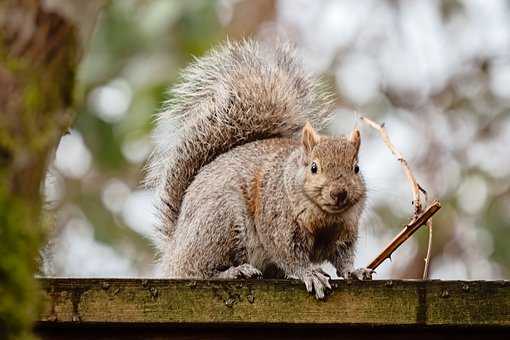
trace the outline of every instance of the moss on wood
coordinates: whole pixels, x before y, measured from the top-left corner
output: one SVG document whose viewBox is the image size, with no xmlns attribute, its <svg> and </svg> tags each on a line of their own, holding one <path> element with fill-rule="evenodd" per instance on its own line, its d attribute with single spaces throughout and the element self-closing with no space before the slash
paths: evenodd
<svg viewBox="0 0 510 340">
<path fill-rule="evenodd" d="M 44 178 L 47 160 L 63 131 L 67 129 L 71 119 L 68 109 L 72 97 L 77 51 L 77 44 L 73 26 L 57 14 L 46 12 L 39 1 L 17 0 L 9 0 L 0 2 L 0 117 L 0 206 L 0 333 L 8 339 L 30 338 L 31 323 L 36 317 L 39 304 L 37 285 L 33 278 L 38 251 L 43 232 L 40 224 L 41 198 L 41 183 Z"/>
<path fill-rule="evenodd" d="M 325 301 L 318 301 L 306 291 L 300 282 L 288 281 L 196 281 L 174 280 L 106 279 L 41 279 L 45 292 L 45 306 L 41 318 L 41 325 L 65 324 L 72 323 L 86 324 L 197 325 L 314 325 L 403 326 L 510 327 L 510 282 L 411 281 L 370 281 L 366 282 L 334 281 L 334 293 Z"/>
</svg>

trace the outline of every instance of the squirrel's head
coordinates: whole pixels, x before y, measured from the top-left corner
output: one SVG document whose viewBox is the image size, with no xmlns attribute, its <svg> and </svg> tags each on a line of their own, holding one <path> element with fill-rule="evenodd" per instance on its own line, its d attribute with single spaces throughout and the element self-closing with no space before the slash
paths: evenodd
<svg viewBox="0 0 510 340">
<path fill-rule="evenodd" d="M 365 187 L 358 162 L 358 155 L 361 139 L 359 129 L 354 129 L 350 136 L 331 137 L 318 134 L 308 122 L 302 130 L 303 164 L 305 168 L 304 179 L 304 191 L 307 196 L 324 211 L 333 214 L 341 213 L 358 203 L 362 202 L 365 196 Z"/>
</svg>

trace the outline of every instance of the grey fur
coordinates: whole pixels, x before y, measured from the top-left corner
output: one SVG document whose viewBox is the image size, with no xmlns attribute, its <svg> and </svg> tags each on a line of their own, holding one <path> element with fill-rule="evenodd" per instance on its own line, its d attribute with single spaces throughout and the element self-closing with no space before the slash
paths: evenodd
<svg viewBox="0 0 510 340">
<path fill-rule="evenodd" d="M 265 277 L 293 277 L 303 280 L 308 290 L 323 299 L 329 286 L 328 278 L 319 267 L 325 261 L 331 261 L 341 276 L 351 271 L 359 217 L 364 207 L 365 189 L 361 175 L 354 172 L 360 140 L 358 131 L 350 137 L 335 137 L 319 136 L 307 121 L 316 127 L 322 127 L 330 117 L 330 102 L 317 81 L 306 73 L 288 46 L 275 49 L 254 42 L 226 43 L 184 70 L 182 83 L 174 89 L 166 110 L 159 115 L 156 131 L 156 149 L 151 159 L 147 183 L 158 191 L 159 225 L 161 258 L 159 262 L 163 276 L 178 278 L 223 278 L 256 277 L 262 272 Z M 311 162 L 318 164 L 318 173 L 310 173 Z"/>
</svg>

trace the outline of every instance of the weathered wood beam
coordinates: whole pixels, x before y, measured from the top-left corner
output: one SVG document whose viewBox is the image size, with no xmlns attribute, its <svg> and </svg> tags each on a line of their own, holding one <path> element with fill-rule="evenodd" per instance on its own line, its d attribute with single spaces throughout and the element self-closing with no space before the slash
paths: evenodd
<svg viewBox="0 0 510 340">
<path fill-rule="evenodd" d="M 44 289 L 44 309 L 40 317 L 39 327 L 58 325 L 117 325 L 121 324 L 184 325 L 270 325 L 405 326 L 502 327 L 510 327 L 510 281 L 334 281 L 334 293 L 325 301 L 318 301 L 306 292 L 300 282 L 277 280 L 243 281 L 210 281 L 115 279 L 59 279 L 39 279 Z"/>
</svg>

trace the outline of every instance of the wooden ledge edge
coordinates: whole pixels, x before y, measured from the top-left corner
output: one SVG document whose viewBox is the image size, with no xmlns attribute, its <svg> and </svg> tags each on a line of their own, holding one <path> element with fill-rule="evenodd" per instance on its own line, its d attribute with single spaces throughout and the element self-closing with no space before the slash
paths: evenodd
<svg viewBox="0 0 510 340">
<path fill-rule="evenodd" d="M 61 324 L 96 325 L 236 325 L 244 326 L 269 325 L 381 326 L 458 327 L 510 327 L 510 281 L 373 280 L 367 281 L 333 280 L 333 293 L 324 301 L 318 301 L 306 291 L 302 283 L 291 280 L 243 280 L 235 281 L 211 280 L 117 279 L 89 278 L 85 279 L 65 278 L 39 278 L 39 282 L 43 288 L 44 306 L 38 322 L 42 327 Z"/>
</svg>

